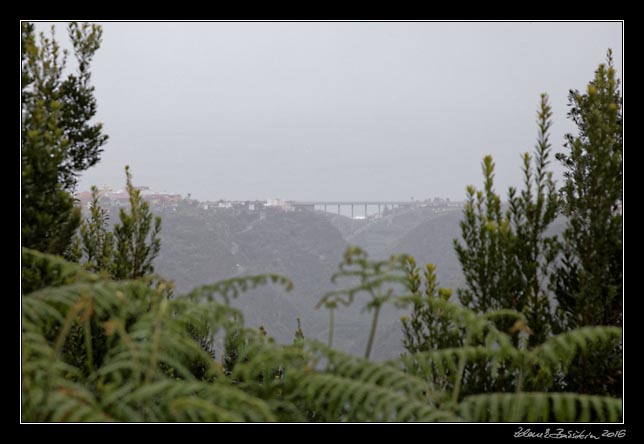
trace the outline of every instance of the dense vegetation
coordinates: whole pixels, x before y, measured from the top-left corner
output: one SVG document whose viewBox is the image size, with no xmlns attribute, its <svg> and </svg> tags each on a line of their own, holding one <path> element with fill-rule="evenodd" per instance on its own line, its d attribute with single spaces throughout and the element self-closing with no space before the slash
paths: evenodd
<svg viewBox="0 0 644 444">
<path fill-rule="evenodd" d="M 453 302 L 451 290 L 439 287 L 434 264 L 419 268 L 413 256 L 403 255 L 372 259 L 359 247 L 348 247 L 332 280 L 338 287 L 321 297 L 318 306 L 329 311 L 328 343 L 306 338 L 298 321 L 291 344 L 278 344 L 264 328 L 247 328 L 243 312 L 232 304 L 246 292 L 272 284 L 291 292 L 293 283 L 279 274 L 238 275 L 176 295 L 172 283 L 154 274 L 153 261 L 160 251 L 160 218 L 155 219 L 126 171 L 130 207 L 120 211 L 118 224 L 110 226 L 95 194 L 89 218 L 80 225 L 79 210 L 70 205 L 75 174 L 96 161 L 104 139 L 98 126 L 87 126 L 95 108 L 89 85 L 88 63 L 100 42 L 100 27 L 69 26 L 83 78 L 69 81 L 85 94 L 62 95 L 55 72 L 46 96 L 23 88 L 22 412 L 23 421 L 415 421 L 617 421 L 621 419 L 622 168 L 621 97 L 611 59 L 599 67 L 585 94 L 571 92 L 571 116 L 580 134 L 567 136 L 567 152 L 557 155 L 567 168 L 566 183 L 559 194 L 548 168 L 551 149 L 548 133 L 552 116 L 546 95 L 542 96 L 538 114 L 539 134 L 534 156 L 523 155 L 524 189 L 509 189 L 506 209 L 493 188 L 494 163 L 490 156 L 483 160 L 484 189 L 469 187 L 456 252 L 465 280 Z M 406 351 L 401 357 L 377 364 L 371 361 L 381 314 L 387 306 L 412 307 L 411 315 L 402 319 Z M 335 317 L 346 307 L 363 308 L 373 318 L 365 332 L 364 358 L 333 349 Z M 42 39 L 39 48 L 29 25 L 23 25 L 23 84 L 31 85 L 33 75 L 57 66 L 56 41 Z M 68 122 L 58 114 L 58 97 L 66 97 L 67 109 L 83 108 L 83 117 Z M 560 212 L 566 216 L 566 229 L 561 239 L 548 230 Z M 42 166 L 44 155 L 49 173 L 40 183 L 32 165 Z M 58 201 L 33 194 L 38 186 L 55 193 Z"/>
<path fill-rule="evenodd" d="M 100 46 L 102 30 L 96 25 L 70 23 L 68 30 L 77 63 L 77 72 L 62 78 L 67 64 L 67 51 L 62 51 L 53 34 L 48 38 L 42 33 L 38 42 L 32 24 L 23 22 L 21 32 L 21 166 L 22 246 L 61 255 L 66 253 L 70 245 L 70 241 L 80 222 L 81 215 L 71 195 L 75 188 L 79 174 L 99 161 L 103 146 L 107 140 L 107 136 L 102 134 L 102 124 L 90 124 L 97 107 L 90 81 L 91 75 L 90 69 L 93 56 Z"/>
<path fill-rule="evenodd" d="M 114 281 L 85 272 L 78 266 L 29 250 L 23 250 L 25 266 L 38 269 L 52 277 L 53 285 L 27 295 L 23 301 L 23 419 L 30 421 L 445 421 L 560 421 L 617 420 L 621 414 L 621 400 L 610 397 L 546 391 L 557 373 L 565 374 L 574 356 L 586 349 L 620 340 L 621 329 L 614 327 L 589 327 L 553 337 L 533 350 L 514 345 L 512 336 L 497 329 L 487 316 L 479 316 L 460 305 L 436 299 L 430 303 L 464 331 L 470 340 L 467 346 L 405 356 L 383 364 L 345 354 L 320 343 L 296 337 L 292 345 L 278 345 L 260 331 L 243 327 L 243 314 L 230 306 L 230 300 L 242 290 L 271 282 L 288 286 L 290 281 L 278 276 L 255 276 L 233 279 L 198 288 L 186 295 L 167 299 L 162 284 L 156 288 L 141 280 Z M 501 368 L 513 370 L 514 389 L 504 392 L 468 393 L 461 389 L 465 361 L 487 361 L 498 374 Z M 219 357 L 213 356 L 212 347 L 219 337 L 227 339 Z M 352 250 L 347 262 L 362 261 L 362 253 Z"/>
</svg>

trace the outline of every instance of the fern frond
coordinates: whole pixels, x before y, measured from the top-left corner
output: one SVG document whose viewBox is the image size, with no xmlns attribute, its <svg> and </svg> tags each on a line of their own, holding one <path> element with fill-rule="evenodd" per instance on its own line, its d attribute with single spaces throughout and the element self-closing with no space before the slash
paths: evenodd
<svg viewBox="0 0 644 444">
<path fill-rule="evenodd" d="M 468 345 L 408 355 L 385 363 L 375 363 L 331 348 L 316 341 L 303 339 L 296 345 L 280 345 L 257 330 L 243 327 L 241 313 L 227 303 L 241 291 L 273 280 L 269 275 L 231 280 L 224 284 L 203 287 L 185 296 L 168 299 L 166 294 L 143 281 L 113 281 L 92 277 L 34 291 L 23 297 L 22 338 L 23 419 L 27 421 L 145 421 L 149 422 L 188 421 L 462 421 L 528 421 L 545 420 L 568 421 L 613 421 L 621 416 L 621 400 L 567 393 L 520 392 L 524 374 L 531 381 L 566 369 L 573 357 L 594 346 L 619 343 L 622 330 L 611 327 L 590 327 L 557 335 L 531 351 L 515 347 L 511 336 L 498 330 L 490 318 L 521 316 L 506 309 L 486 317 L 438 297 L 424 301 L 462 330 Z M 517 393 L 473 394 L 467 385 L 481 370 L 497 376 L 502 366 L 506 383 L 519 381 Z M 214 344 L 217 335 L 223 333 L 235 349 L 218 364 L 205 344 Z"/>
<path fill-rule="evenodd" d="M 393 366 L 374 363 L 368 360 L 354 356 L 338 350 L 333 349 L 317 341 L 307 341 L 305 349 L 312 355 L 313 364 L 319 371 L 357 380 L 403 392 L 412 398 L 432 402 L 440 398 L 440 396 L 430 382 Z"/>
<path fill-rule="evenodd" d="M 347 306 L 352 304 L 357 294 L 366 293 L 371 296 L 371 302 L 365 306 L 372 308 L 392 299 L 397 303 L 398 299 L 394 297 L 394 289 L 404 289 L 407 282 L 407 277 L 405 271 L 408 255 L 393 255 L 387 260 L 370 260 L 366 252 L 357 246 L 349 246 L 345 251 L 343 260 L 339 265 L 339 270 L 331 276 L 331 282 L 336 283 L 339 278 L 347 279 L 354 284 L 346 288 L 327 292 L 319 301 L 315 308 L 323 307 L 334 308 L 340 304 Z"/>
<path fill-rule="evenodd" d="M 543 343 L 535 348 L 532 352 L 536 360 L 550 364 L 555 369 L 559 364 L 565 369 L 577 354 L 584 353 L 589 349 L 605 344 L 614 345 L 620 341 L 622 336 L 622 328 L 611 326 L 587 326 L 571 330 L 549 338 Z"/>
<path fill-rule="evenodd" d="M 605 422 L 616 422 L 620 420 L 622 413 L 622 400 L 614 398 L 570 393 L 522 392 L 524 393 L 492 393 L 472 395 L 464 398 L 457 407 L 456 412 L 468 421 L 477 422 L 592 422 L 598 421 Z"/>
<path fill-rule="evenodd" d="M 45 409 L 47 413 L 45 421 L 60 422 L 112 422 L 117 420 L 101 409 L 93 395 L 86 389 L 77 384 L 64 384 L 55 389 L 49 398 Z"/>
<path fill-rule="evenodd" d="M 409 355 L 404 355 L 388 362 L 392 365 L 397 366 L 427 381 L 437 381 L 452 380 L 460 361 L 464 359 L 467 362 L 492 362 L 502 360 L 509 360 L 516 359 L 520 352 L 517 350 L 508 352 L 501 354 L 499 349 L 494 349 L 482 346 L 465 346 L 461 347 L 448 348 L 426 352 L 421 352 Z"/>
<path fill-rule="evenodd" d="M 144 385 L 123 397 L 118 405 L 125 404 L 136 410 L 142 406 L 151 407 L 143 410 L 143 421 L 164 421 L 168 418 L 174 421 L 204 421 L 208 422 L 227 421 L 243 421 L 270 422 L 276 420 L 269 406 L 263 401 L 247 394 L 232 385 L 221 383 L 209 383 L 198 381 L 166 380 Z"/>
<path fill-rule="evenodd" d="M 354 422 L 368 422 L 372 421 L 381 422 L 409 422 L 416 421 L 423 422 L 460 421 L 458 417 L 450 412 L 436 408 L 432 408 L 429 404 L 410 397 L 396 390 L 371 383 L 327 373 L 305 372 L 290 373 L 295 389 L 290 394 L 291 399 L 302 401 L 307 408 L 313 410 L 327 421 Z"/>
<path fill-rule="evenodd" d="M 291 291 L 293 287 L 293 283 L 286 277 L 276 274 L 261 274 L 259 275 L 245 276 L 228 279 L 217 282 L 213 284 L 200 286 L 194 289 L 186 295 L 186 298 L 196 301 L 212 301 L 219 297 L 224 304 L 229 305 L 231 300 L 236 298 L 242 293 L 270 283 L 284 286 L 286 291 Z"/>
<path fill-rule="evenodd" d="M 479 343 L 483 344 L 487 347 L 510 353 L 514 346 L 509 335 L 498 330 L 492 321 L 485 316 L 481 316 L 472 310 L 457 303 L 439 298 L 426 298 L 422 301 L 446 319 L 453 321 L 456 326 L 464 329 L 466 334 L 466 340 L 471 344 Z M 509 314 L 518 315 L 513 311 L 505 310 L 498 313 L 499 315 L 508 316 Z"/>
</svg>

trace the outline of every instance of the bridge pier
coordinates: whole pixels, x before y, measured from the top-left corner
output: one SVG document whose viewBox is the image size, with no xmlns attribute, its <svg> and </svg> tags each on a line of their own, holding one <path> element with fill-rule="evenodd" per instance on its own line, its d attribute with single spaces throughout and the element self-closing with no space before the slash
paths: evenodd
<svg viewBox="0 0 644 444">
<path fill-rule="evenodd" d="M 355 205 L 351 204 L 351 217 L 353 220 L 354 216 L 354 206 Z"/>
</svg>

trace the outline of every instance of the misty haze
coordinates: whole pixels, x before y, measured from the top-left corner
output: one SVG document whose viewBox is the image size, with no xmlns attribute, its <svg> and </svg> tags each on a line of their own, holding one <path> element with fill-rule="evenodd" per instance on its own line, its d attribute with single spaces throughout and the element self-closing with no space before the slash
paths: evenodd
<svg viewBox="0 0 644 444">
<path fill-rule="evenodd" d="M 403 422 L 413 421 L 524 422 L 622 421 L 622 170 L 622 22 L 162 22 L 22 23 L 22 188 L 23 422 L 89 421 L 180 422 L 246 421 Z M 50 350 L 58 365 L 44 364 Z"/>
</svg>

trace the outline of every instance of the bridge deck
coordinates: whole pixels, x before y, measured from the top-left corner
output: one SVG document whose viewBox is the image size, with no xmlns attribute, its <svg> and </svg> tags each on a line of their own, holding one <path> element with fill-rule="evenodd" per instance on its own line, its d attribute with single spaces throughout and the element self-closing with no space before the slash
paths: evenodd
<svg viewBox="0 0 644 444">
<path fill-rule="evenodd" d="M 423 205 L 428 206 L 449 204 L 460 205 L 463 203 L 459 202 L 435 202 L 413 201 L 289 201 L 290 204 L 295 205 L 313 205 L 318 206 L 327 205 L 331 206 L 336 205 L 346 206 L 350 205 L 361 206 L 367 205 L 371 206 L 380 205 L 394 205 L 399 206 L 410 205 L 414 205 L 418 206 Z"/>
</svg>

